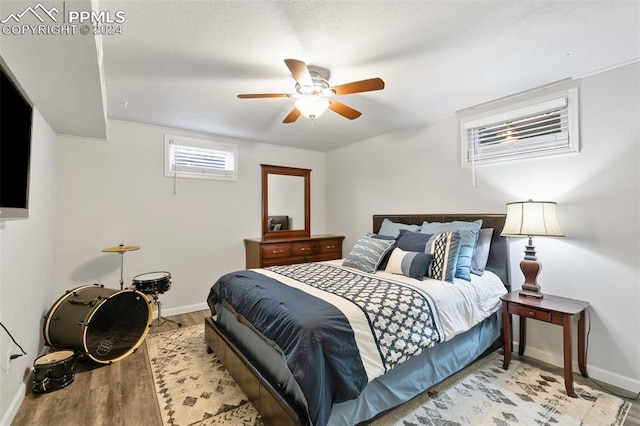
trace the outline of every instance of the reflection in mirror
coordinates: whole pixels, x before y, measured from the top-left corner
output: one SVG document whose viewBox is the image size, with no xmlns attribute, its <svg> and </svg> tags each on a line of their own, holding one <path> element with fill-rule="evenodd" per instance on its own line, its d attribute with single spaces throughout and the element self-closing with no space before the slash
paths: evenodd
<svg viewBox="0 0 640 426">
<path fill-rule="evenodd" d="M 264 238 L 309 237 L 310 233 L 310 174 L 311 170 L 289 167 L 266 165 L 262 164 L 262 202 L 263 216 L 262 229 Z"/>
<path fill-rule="evenodd" d="M 294 176 L 269 174 L 268 179 L 268 186 L 269 190 L 268 199 L 269 230 L 300 230 L 304 229 L 304 177 L 300 176 Z"/>
</svg>

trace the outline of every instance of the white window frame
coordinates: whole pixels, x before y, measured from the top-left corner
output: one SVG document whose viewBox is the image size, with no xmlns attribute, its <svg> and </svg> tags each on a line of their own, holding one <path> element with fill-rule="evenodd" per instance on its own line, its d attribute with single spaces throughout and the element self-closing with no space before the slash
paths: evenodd
<svg viewBox="0 0 640 426">
<path fill-rule="evenodd" d="M 164 140 L 164 171 L 165 176 L 170 177 L 223 180 L 232 181 L 238 181 L 238 147 L 234 144 L 169 135 L 165 135 Z M 209 153 L 217 157 L 217 161 L 222 157 L 225 162 L 224 168 L 214 168 L 191 166 L 188 165 L 175 167 L 173 160 L 173 153 L 176 147 L 192 148 L 205 155 Z"/>
<path fill-rule="evenodd" d="M 573 87 L 522 102 L 465 117 L 460 120 L 461 144 L 461 160 L 463 169 L 478 165 L 500 163 L 509 161 L 579 152 L 579 108 L 578 87 Z M 532 118 L 546 112 L 562 108 L 562 118 L 567 120 L 562 132 L 518 139 L 512 139 L 493 144 L 487 144 L 485 148 L 478 146 L 478 134 L 481 129 L 494 125 Z"/>
</svg>

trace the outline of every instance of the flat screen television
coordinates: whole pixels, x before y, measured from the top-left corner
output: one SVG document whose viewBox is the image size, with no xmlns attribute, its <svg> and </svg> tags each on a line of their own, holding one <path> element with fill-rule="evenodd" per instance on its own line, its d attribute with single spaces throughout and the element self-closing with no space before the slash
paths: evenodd
<svg viewBox="0 0 640 426">
<path fill-rule="evenodd" d="M 2 58 L 0 57 L 0 193 L 0 220 L 28 218 L 29 196 L 29 177 L 31 146 L 32 122 L 32 104 L 24 93 Z"/>
</svg>

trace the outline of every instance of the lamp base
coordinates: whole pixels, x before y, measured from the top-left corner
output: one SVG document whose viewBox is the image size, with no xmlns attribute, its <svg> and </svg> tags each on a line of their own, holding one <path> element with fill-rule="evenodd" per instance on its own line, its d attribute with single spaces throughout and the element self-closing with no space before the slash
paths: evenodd
<svg viewBox="0 0 640 426">
<path fill-rule="evenodd" d="M 532 237 L 529 235 L 529 240 L 525 250 L 525 257 L 520 263 L 520 267 L 526 280 L 522 285 L 522 289 L 519 293 L 520 296 L 542 299 L 543 295 L 540 290 L 540 287 L 537 282 L 537 277 L 542 267 L 541 263 L 537 260 L 535 248 L 532 243 Z"/>
<path fill-rule="evenodd" d="M 519 296 L 522 297 L 534 298 L 541 299 L 545 296 L 540 292 L 540 288 L 534 289 L 525 289 L 523 285 L 523 289 L 519 291 Z"/>
</svg>

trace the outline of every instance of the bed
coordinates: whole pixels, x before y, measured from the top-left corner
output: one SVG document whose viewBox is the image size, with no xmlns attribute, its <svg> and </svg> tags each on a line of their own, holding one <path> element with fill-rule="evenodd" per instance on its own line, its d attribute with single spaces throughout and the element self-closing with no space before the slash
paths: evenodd
<svg viewBox="0 0 640 426">
<path fill-rule="evenodd" d="M 266 425 L 350 425 L 367 421 L 384 412 L 405 402 L 471 363 L 488 350 L 499 345 L 501 329 L 498 296 L 510 290 L 507 238 L 500 236 L 506 215 L 484 214 L 428 215 L 373 215 L 373 233 L 377 235 L 388 223 L 420 226 L 424 222 L 441 223 L 482 221 L 482 228 L 492 228 L 485 272 L 481 277 L 473 275 L 469 283 L 455 279 L 452 283 L 423 281 L 382 271 L 367 273 L 353 270 L 341 261 L 335 261 L 228 273 L 215 283 L 207 300 L 213 314 L 205 320 L 205 338 L 209 351 L 215 352 L 260 414 Z M 339 301 L 333 306 L 315 300 L 327 287 L 346 288 L 335 284 L 341 280 L 348 282 L 350 291 L 361 297 L 365 288 L 388 289 L 390 301 L 398 288 L 405 301 L 409 300 L 414 317 L 399 317 L 399 323 L 408 323 L 420 317 L 425 323 L 416 323 L 413 329 L 421 332 L 410 335 L 415 345 L 390 341 L 385 346 L 385 320 L 368 313 L 361 315 L 366 320 L 349 318 Z M 453 288 L 462 293 L 484 286 L 484 281 L 491 282 L 492 301 L 476 315 L 466 314 L 468 325 L 460 325 L 459 318 L 439 306 L 446 300 L 437 293 Z M 294 325 L 290 315 L 300 317 L 309 323 L 321 323 L 321 331 L 314 330 L 307 336 L 307 325 Z M 264 307 L 253 318 L 248 307 L 259 304 Z M 275 297 L 260 293 L 269 286 L 275 286 Z M 361 337 L 359 328 L 370 328 L 371 339 Z M 249 301 L 242 298 L 260 292 L 257 300 Z M 398 316 L 405 310 L 391 307 L 392 314 Z M 319 303 L 317 318 L 312 315 L 314 303 Z M 413 305 L 424 305 L 424 311 L 417 312 Z M 345 296 L 338 292 L 334 299 L 341 300 Z M 302 347 L 308 352 L 291 352 Z M 320 282 L 321 275 L 331 278 Z M 296 313 L 295 304 L 302 313 Z"/>
</svg>

